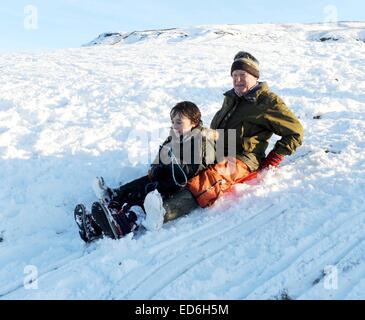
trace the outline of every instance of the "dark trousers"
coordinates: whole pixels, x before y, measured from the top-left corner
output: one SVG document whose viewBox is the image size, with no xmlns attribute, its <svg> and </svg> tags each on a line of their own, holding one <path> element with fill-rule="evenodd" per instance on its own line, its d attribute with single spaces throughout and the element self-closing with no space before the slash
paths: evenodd
<svg viewBox="0 0 365 320">
<path fill-rule="evenodd" d="M 158 187 L 158 183 L 151 182 L 147 175 L 134 180 L 113 190 L 115 195 L 112 200 L 117 202 L 121 205 L 127 202 L 129 206 L 138 205 L 143 208 L 143 203 L 147 194 L 157 188 L 161 194 L 163 199 L 163 205 L 166 211 L 164 222 L 167 222 L 178 218 L 189 213 L 199 207 L 191 192 L 185 188 L 179 190 L 172 194 L 168 194 L 161 192 Z"/>
<path fill-rule="evenodd" d="M 121 205 L 127 203 L 131 206 L 136 205 L 143 206 L 144 199 L 148 193 L 157 187 L 149 180 L 148 176 L 143 176 L 143 177 L 136 179 L 117 188 L 113 189 L 114 195 L 112 200 L 117 202 Z"/>
</svg>

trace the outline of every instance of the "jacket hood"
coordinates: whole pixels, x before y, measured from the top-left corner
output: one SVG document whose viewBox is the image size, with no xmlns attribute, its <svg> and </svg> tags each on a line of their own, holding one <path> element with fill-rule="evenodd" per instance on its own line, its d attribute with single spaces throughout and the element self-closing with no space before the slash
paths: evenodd
<svg viewBox="0 0 365 320">
<path fill-rule="evenodd" d="M 200 136 L 205 138 L 211 140 L 215 141 L 218 140 L 218 133 L 216 130 L 203 127 L 202 125 L 199 125 L 183 136 L 179 136 L 179 137 L 175 135 L 173 130 L 171 129 L 168 139 L 168 143 L 172 141 L 172 142 L 177 143 L 185 143 L 190 140 Z"/>
</svg>

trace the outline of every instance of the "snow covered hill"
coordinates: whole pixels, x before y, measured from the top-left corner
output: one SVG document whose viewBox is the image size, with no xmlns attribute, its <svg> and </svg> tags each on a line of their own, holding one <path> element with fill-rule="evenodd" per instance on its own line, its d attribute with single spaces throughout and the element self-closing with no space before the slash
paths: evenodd
<svg viewBox="0 0 365 320">
<path fill-rule="evenodd" d="M 344 22 L 334 25 L 315 24 L 299 25 L 227 25 L 126 33 L 104 34 L 84 47 L 33 54 L 0 54 L 0 299 L 353 299 L 365 299 L 365 26 L 364 22 Z M 195 211 L 190 215 L 168 224 L 159 232 L 147 232 L 135 238 L 129 237 L 116 241 L 105 239 L 87 246 L 80 241 L 73 218 L 73 208 L 80 201 L 89 207 L 95 199 L 90 184 L 94 176 L 101 175 L 114 187 L 146 173 L 149 158 L 153 156 L 169 125 L 169 109 L 180 100 L 193 100 L 202 110 L 204 123 L 208 124 L 223 101 L 223 93 L 232 87 L 229 72 L 233 57 L 238 50 L 248 50 L 260 60 L 263 80 L 267 81 L 272 90 L 280 95 L 300 119 L 305 128 L 305 142 L 296 154 L 286 158 L 280 170 L 271 170 L 249 185 L 237 185 L 232 193 L 219 200 L 213 208 Z M 145 136 L 151 136 L 150 149 L 146 148 Z M 38 276 L 36 282 L 29 282 L 34 271 Z"/>
</svg>

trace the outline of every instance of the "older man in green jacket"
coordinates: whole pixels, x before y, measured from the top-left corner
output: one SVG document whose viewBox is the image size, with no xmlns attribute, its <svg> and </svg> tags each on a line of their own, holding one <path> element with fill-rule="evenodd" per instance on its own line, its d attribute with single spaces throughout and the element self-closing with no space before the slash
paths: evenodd
<svg viewBox="0 0 365 320">
<path fill-rule="evenodd" d="M 229 189 L 233 184 L 241 182 L 253 175 L 259 170 L 278 166 L 285 156 L 293 154 L 302 143 L 303 137 L 303 127 L 292 111 L 288 108 L 280 97 L 271 91 L 265 82 L 259 82 L 260 73 L 258 60 L 249 53 L 240 51 L 235 57 L 231 69 L 231 74 L 233 81 L 233 88 L 226 92 L 222 108 L 216 113 L 211 123 L 211 128 L 219 131 L 219 138 L 217 142 L 217 163 L 211 166 L 189 181 L 187 188 L 164 203 L 164 207 L 166 210 L 165 221 L 171 220 L 192 210 L 197 204 L 201 207 L 211 206 L 221 194 Z M 280 136 L 273 149 L 265 156 L 269 141 L 273 134 Z"/>
<path fill-rule="evenodd" d="M 234 129 L 236 134 L 233 141 L 226 141 L 222 144 L 224 147 L 225 156 L 235 156 L 242 161 L 249 167 L 250 171 L 254 171 L 258 169 L 260 165 L 266 167 L 269 165 L 277 166 L 284 156 L 292 154 L 302 142 L 303 138 L 303 128 L 295 115 L 290 111 L 281 98 L 270 90 L 266 82 L 257 82 L 260 75 L 258 61 L 251 54 L 244 52 L 239 52 L 236 56 L 231 68 L 231 73 L 233 80 L 233 88 L 225 93 L 225 97 L 222 108 L 215 115 L 211 123 L 211 128 L 224 130 L 224 137 L 228 138 L 228 129 Z M 269 140 L 274 133 L 282 138 L 277 143 L 262 164 Z M 236 148 L 236 155 L 228 154 L 229 143 L 234 143 Z"/>
<path fill-rule="evenodd" d="M 291 155 L 301 145 L 303 137 L 303 128 L 296 116 L 275 93 L 271 92 L 266 82 L 259 82 L 260 73 L 258 60 L 246 52 L 239 52 L 235 57 L 231 69 L 231 74 L 233 81 L 233 89 L 226 92 L 222 108 L 217 112 L 212 121 L 211 128 L 219 130 L 220 136 L 217 145 L 217 163 L 207 169 L 189 181 L 188 188 L 200 206 L 205 207 L 213 204 L 220 194 L 230 189 L 231 185 L 244 181 L 256 170 L 278 165 L 286 155 Z M 265 158 L 265 152 L 273 133 L 282 137 L 276 144 L 274 148 Z"/>
</svg>

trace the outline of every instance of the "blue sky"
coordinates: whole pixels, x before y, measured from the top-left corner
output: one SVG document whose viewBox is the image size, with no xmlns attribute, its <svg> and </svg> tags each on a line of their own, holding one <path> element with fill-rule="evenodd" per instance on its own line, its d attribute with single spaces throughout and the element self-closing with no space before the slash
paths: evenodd
<svg viewBox="0 0 365 320">
<path fill-rule="evenodd" d="M 348 20 L 365 21 L 365 5 L 363 0 L 333 1 L 312 0 L 300 1 L 290 1 L 286 0 L 274 1 L 213 0 L 209 1 L 199 0 L 137 0 L 131 1 L 99 0 L 2 0 L 0 6 L 1 52 L 22 51 L 30 51 L 59 48 L 77 47 L 92 40 L 101 33 L 109 31 L 129 31 L 158 28 L 183 27 L 206 24 L 282 23 L 292 23 L 323 22 L 334 11 L 326 11 L 327 5 L 336 8 L 338 20 Z"/>
</svg>

